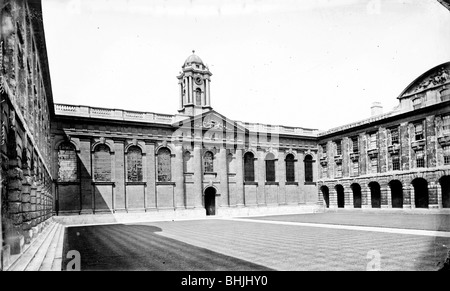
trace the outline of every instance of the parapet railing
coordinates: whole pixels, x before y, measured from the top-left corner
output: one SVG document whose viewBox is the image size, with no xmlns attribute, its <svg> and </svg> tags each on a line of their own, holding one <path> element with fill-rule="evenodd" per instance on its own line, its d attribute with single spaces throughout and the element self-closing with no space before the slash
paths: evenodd
<svg viewBox="0 0 450 291">
<path fill-rule="evenodd" d="M 112 109 L 92 107 L 85 106 L 79 105 L 55 104 L 55 113 L 58 115 L 65 115 L 82 117 L 97 118 L 104 118 L 118 120 L 138 121 L 147 122 L 151 122 L 171 124 L 173 120 L 173 115 L 162 114 L 147 112 L 129 111 L 118 109 Z"/>
</svg>

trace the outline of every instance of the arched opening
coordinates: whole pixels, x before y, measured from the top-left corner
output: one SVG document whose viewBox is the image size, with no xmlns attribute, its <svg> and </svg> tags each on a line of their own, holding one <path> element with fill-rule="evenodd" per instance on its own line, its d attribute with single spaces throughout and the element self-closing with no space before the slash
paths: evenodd
<svg viewBox="0 0 450 291">
<path fill-rule="evenodd" d="M 320 189 L 322 193 L 322 195 L 326 205 L 326 208 L 329 208 L 329 188 L 326 186 L 322 186 Z"/>
<path fill-rule="evenodd" d="M 371 204 L 372 208 L 381 208 L 381 196 L 380 185 L 376 182 L 373 182 L 369 183 L 369 186 L 371 194 Z"/>
<path fill-rule="evenodd" d="M 337 200 L 338 208 L 344 208 L 345 204 L 345 200 L 344 189 L 342 185 L 336 185 L 335 187 L 337 195 Z"/>
<path fill-rule="evenodd" d="M 412 181 L 413 188 L 414 186 L 415 206 L 417 208 L 428 208 L 429 202 L 428 186 L 428 182 L 425 179 L 421 178 L 417 178 Z"/>
<path fill-rule="evenodd" d="M 351 185 L 351 187 L 353 194 L 353 204 L 354 208 L 361 208 L 362 206 L 362 201 L 361 188 L 359 184 L 355 183 Z"/>
<path fill-rule="evenodd" d="M 213 153 L 211 151 L 207 151 L 204 156 L 204 171 L 205 173 L 209 173 L 214 172 L 214 167 L 213 163 L 214 157 Z"/>
<path fill-rule="evenodd" d="M 401 182 L 397 180 L 394 180 L 389 182 L 389 186 L 391 191 L 391 194 L 392 208 L 403 208 L 403 187 Z"/>
<path fill-rule="evenodd" d="M 450 208 L 450 176 L 443 176 L 439 181 L 441 186 L 442 194 L 442 207 L 445 208 Z"/>
<path fill-rule="evenodd" d="M 266 156 L 265 160 L 266 168 L 266 181 L 269 182 L 274 182 L 276 178 L 275 175 L 275 158 L 273 154 L 272 153 L 268 153 Z"/>
<path fill-rule="evenodd" d="M 313 171 L 312 162 L 313 164 L 312 156 L 310 155 L 306 155 L 304 159 L 305 171 L 305 182 L 313 182 Z"/>
<path fill-rule="evenodd" d="M 254 167 L 254 157 L 253 153 L 249 152 L 246 152 L 244 155 L 244 181 L 248 182 L 252 182 L 255 180 Z"/>
<path fill-rule="evenodd" d="M 206 211 L 206 215 L 208 216 L 215 215 L 216 213 L 215 199 L 216 195 L 216 189 L 213 187 L 208 187 L 205 191 L 204 199 L 204 203 Z"/>
<path fill-rule="evenodd" d="M 286 171 L 286 181 L 289 182 L 294 182 L 295 180 L 295 160 L 294 155 L 290 154 L 288 154 L 285 159 Z"/>
</svg>

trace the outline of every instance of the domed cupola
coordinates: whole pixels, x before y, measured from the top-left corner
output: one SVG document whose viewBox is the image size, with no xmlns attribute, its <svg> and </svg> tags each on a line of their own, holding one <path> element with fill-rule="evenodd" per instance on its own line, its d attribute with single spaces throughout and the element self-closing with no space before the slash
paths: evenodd
<svg viewBox="0 0 450 291">
<path fill-rule="evenodd" d="M 178 77 L 180 92 L 180 108 L 178 112 L 189 115 L 194 115 L 211 109 L 210 92 L 210 78 L 212 75 L 207 66 L 197 54 L 193 50 L 191 55 L 187 58 L 182 67 L 182 71 Z"/>
</svg>

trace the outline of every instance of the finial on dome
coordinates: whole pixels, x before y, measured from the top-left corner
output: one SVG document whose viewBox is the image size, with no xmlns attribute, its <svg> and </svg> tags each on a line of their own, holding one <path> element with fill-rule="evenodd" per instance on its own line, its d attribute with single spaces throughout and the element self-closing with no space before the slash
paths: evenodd
<svg viewBox="0 0 450 291">
<path fill-rule="evenodd" d="M 195 54 L 195 50 L 192 50 L 192 53 Z"/>
</svg>

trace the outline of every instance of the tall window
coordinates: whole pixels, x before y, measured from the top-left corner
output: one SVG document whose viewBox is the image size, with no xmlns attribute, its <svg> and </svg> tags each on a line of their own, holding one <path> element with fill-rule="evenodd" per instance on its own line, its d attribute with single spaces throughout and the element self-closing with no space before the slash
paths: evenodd
<svg viewBox="0 0 450 291">
<path fill-rule="evenodd" d="M 323 164 L 325 165 L 322 165 L 322 178 L 327 178 L 328 176 L 328 168 L 327 164 Z"/>
<path fill-rule="evenodd" d="M 370 167 L 371 173 L 377 173 L 378 171 L 378 162 L 377 158 L 372 158 L 370 161 Z"/>
<path fill-rule="evenodd" d="M 377 147 L 377 133 L 375 132 L 376 133 L 371 133 L 369 137 L 370 144 L 369 145 L 369 149 L 376 149 Z"/>
<path fill-rule="evenodd" d="M 214 172 L 213 161 L 213 153 L 209 151 L 207 151 L 204 156 L 204 172 Z"/>
<path fill-rule="evenodd" d="M 352 175 L 354 176 L 358 176 L 359 174 L 359 163 L 358 161 L 354 161 L 352 164 Z"/>
<path fill-rule="evenodd" d="M 400 159 L 398 155 L 393 155 L 392 158 L 392 169 L 393 171 L 400 170 Z"/>
<path fill-rule="evenodd" d="M 265 160 L 266 168 L 266 181 L 269 182 L 274 182 L 275 180 L 275 158 L 273 154 L 272 153 L 268 153 Z"/>
<path fill-rule="evenodd" d="M 248 182 L 252 182 L 255 181 L 254 166 L 254 157 L 253 153 L 249 152 L 246 152 L 244 156 L 244 180 Z"/>
<path fill-rule="evenodd" d="M 288 154 L 286 157 L 285 161 L 286 167 L 286 181 L 289 182 L 294 182 L 295 180 L 295 168 L 294 157 L 292 154 Z"/>
<path fill-rule="evenodd" d="M 443 147 L 444 157 L 444 165 L 450 165 L 450 146 L 445 146 Z"/>
<path fill-rule="evenodd" d="M 443 116 L 442 117 L 443 124 L 442 125 L 443 134 L 448 135 L 450 134 L 450 114 L 448 114 Z"/>
<path fill-rule="evenodd" d="M 78 180 L 78 165 L 77 161 L 78 159 L 73 145 L 67 142 L 68 143 L 63 143 L 59 146 L 58 151 L 58 182 L 74 182 Z"/>
<path fill-rule="evenodd" d="M 196 104 L 197 105 L 201 105 L 201 89 L 197 88 L 195 92 Z"/>
<path fill-rule="evenodd" d="M 304 160 L 305 168 L 305 182 L 313 182 L 313 171 L 312 162 L 313 164 L 312 156 L 310 155 L 306 155 Z"/>
<path fill-rule="evenodd" d="M 359 152 L 358 137 L 354 137 L 350 140 L 352 140 L 353 153 L 357 153 Z"/>
<path fill-rule="evenodd" d="M 111 181 L 111 157 L 110 150 L 108 146 L 104 144 L 100 144 L 95 147 L 94 152 L 94 159 L 93 163 L 94 171 L 94 181 L 107 182 Z"/>
<path fill-rule="evenodd" d="M 392 145 L 397 144 L 399 144 L 399 133 L 397 129 L 391 129 L 391 143 Z"/>
<path fill-rule="evenodd" d="M 142 165 L 142 153 L 141 149 L 137 146 L 132 146 L 128 149 L 127 158 L 127 180 L 130 182 L 142 182 L 143 180 Z"/>
<path fill-rule="evenodd" d="M 419 150 L 417 151 L 416 152 L 416 167 L 418 168 L 425 167 L 424 151 L 423 150 Z"/>
<path fill-rule="evenodd" d="M 340 164 L 336 164 L 336 173 L 335 171 L 336 177 L 342 177 L 342 163 L 338 163 Z"/>
<path fill-rule="evenodd" d="M 416 141 L 424 139 L 423 128 L 423 124 L 421 123 L 417 123 L 414 125 L 415 135 L 415 139 Z"/>
<path fill-rule="evenodd" d="M 336 141 L 336 155 L 342 155 L 342 150 L 341 141 Z"/>
<path fill-rule="evenodd" d="M 158 165 L 157 169 L 158 181 L 161 182 L 170 182 L 171 180 L 171 154 L 169 149 L 167 148 L 162 148 L 158 150 L 157 159 Z"/>
</svg>

